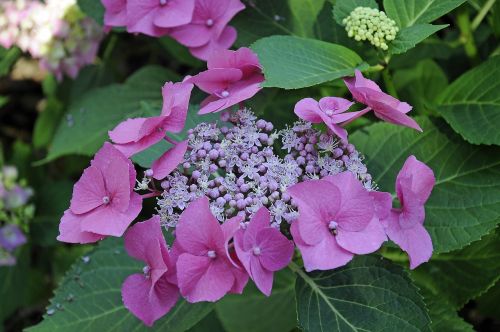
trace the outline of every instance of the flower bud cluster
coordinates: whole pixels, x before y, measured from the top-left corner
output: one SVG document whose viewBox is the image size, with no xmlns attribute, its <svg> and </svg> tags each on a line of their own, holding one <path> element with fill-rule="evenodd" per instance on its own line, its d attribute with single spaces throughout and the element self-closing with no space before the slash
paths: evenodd
<svg viewBox="0 0 500 332">
<path fill-rule="evenodd" d="M 367 40 L 374 46 L 383 50 L 387 50 L 389 41 L 394 40 L 399 30 L 395 21 L 391 19 L 382 11 L 375 8 L 365 7 L 357 7 L 350 13 L 348 17 L 344 18 L 343 23 L 347 32 L 349 37 L 353 38 L 357 41 L 363 41 Z"/>
<path fill-rule="evenodd" d="M 86 17 L 76 4 L 76 0 L 49 0 L 44 3 L 32 0 L 17 0 L 0 3 L 0 45 L 8 48 L 15 45 L 35 58 L 39 59 L 41 68 L 52 73 L 61 81 L 64 74 L 74 78 L 82 67 L 93 62 L 97 53 L 99 43 L 102 38 L 102 32 L 98 25 L 90 18 Z"/>
<path fill-rule="evenodd" d="M 12 166 L 5 166 L 0 169 L 0 266 L 5 265 L 12 265 L 16 263 L 12 251 L 27 241 L 21 229 L 25 231 L 28 229 L 28 222 L 33 217 L 34 211 L 34 206 L 27 203 L 33 194 L 32 189 L 26 186 L 24 182 L 18 180 L 18 173 L 16 168 Z"/>
<path fill-rule="evenodd" d="M 367 187 L 371 187 L 371 178 L 353 145 L 340 142 L 331 134 L 324 134 L 312 128 L 310 123 L 298 122 L 291 128 L 275 132 L 273 124 L 262 119 L 257 120 L 253 113 L 244 109 L 233 114 L 223 113 L 222 120 L 227 122 L 222 125 L 202 123 L 188 132 L 190 150 L 186 154 L 180 169 L 167 177 L 162 183 L 163 195 L 158 201 L 160 217 L 167 227 L 175 227 L 181 213 L 190 202 L 201 196 L 209 197 L 212 212 L 220 222 L 237 215 L 243 216 L 247 222 L 260 207 L 265 206 L 270 210 L 273 225 L 277 226 L 284 221 L 289 223 L 297 217 L 296 204 L 286 192 L 287 188 L 305 179 L 315 179 L 349 170 L 353 172 Z M 278 155 L 280 149 L 276 149 L 277 144 L 288 152 L 283 158 Z"/>
</svg>

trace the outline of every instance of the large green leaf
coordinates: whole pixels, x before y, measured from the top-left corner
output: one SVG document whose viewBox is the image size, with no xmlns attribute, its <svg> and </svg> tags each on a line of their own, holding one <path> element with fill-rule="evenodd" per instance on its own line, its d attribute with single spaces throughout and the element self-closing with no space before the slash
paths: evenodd
<svg viewBox="0 0 500 332">
<path fill-rule="evenodd" d="M 85 331 L 167 331 L 171 332 L 184 331 L 192 327 L 213 309 L 213 304 L 207 303 L 190 304 L 180 299 L 176 306 L 164 317 L 156 322 L 152 329 L 146 327 L 123 306 L 121 295 L 121 284 L 128 275 L 141 272 L 143 265 L 129 257 L 124 251 L 122 239 L 106 239 L 93 252 L 78 262 L 74 264 L 56 291 L 42 323 L 27 330 L 32 332 Z"/>
<path fill-rule="evenodd" d="M 498 78 L 500 75 L 500 56 L 495 56 L 486 62 L 465 73 L 450 85 L 443 93 L 438 110 L 455 131 L 462 135 L 465 139 L 474 144 L 493 144 L 500 145 L 500 81 Z"/>
<path fill-rule="evenodd" d="M 431 235 L 436 253 L 460 249 L 471 242 L 479 239 L 495 227 L 500 221 L 500 149 L 496 147 L 474 146 L 468 144 L 450 130 L 442 120 L 433 122 L 423 117 L 417 119 L 424 131 L 420 133 L 410 129 L 383 123 L 378 123 L 357 132 L 350 136 L 350 140 L 366 158 L 369 171 L 382 190 L 394 193 L 396 176 L 408 156 L 414 155 L 433 169 L 436 177 L 436 184 L 426 206 L 426 215 L 425 226 Z"/>
<path fill-rule="evenodd" d="M 68 154 L 74 154 L 91 155 L 99 149 L 107 138 L 107 132 L 113 128 L 119 123 L 128 118 L 144 115 L 144 111 L 140 106 L 141 102 L 161 103 L 161 88 L 166 81 L 176 79 L 176 75 L 165 69 L 155 66 L 147 66 L 132 75 L 124 84 L 115 84 L 91 90 L 83 95 L 70 106 L 66 116 L 66 121 L 62 121 L 57 130 L 45 161 L 49 161 Z"/>
<path fill-rule="evenodd" d="M 289 36 L 274 36 L 261 39 L 252 45 L 252 48 L 258 55 L 263 68 L 266 79 L 263 85 L 267 87 L 278 87 L 287 89 L 302 88 L 329 81 L 348 75 L 352 75 L 354 69 L 362 63 L 362 59 L 354 52 L 347 48 L 340 45 L 315 40 Z"/>
<path fill-rule="evenodd" d="M 466 1 L 467 0 L 385 0 L 383 2 L 385 11 L 390 18 L 396 21 L 399 27 L 403 28 L 417 24 L 429 23 L 451 11 Z"/>
<path fill-rule="evenodd" d="M 28 295 L 29 297 L 27 286 L 29 275 L 30 255 L 28 246 L 24 246 L 17 250 L 16 251 L 17 264 L 13 266 L 0 266 L 0 327 L 5 319 L 19 307 L 23 305 Z"/>
<path fill-rule="evenodd" d="M 500 238 L 499 233 L 495 232 L 460 250 L 449 253 L 434 255 L 431 261 L 423 265 L 418 269 L 413 272 L 416 279 L 421 283 L 432 289 L 435 294 L 450 303 L 457 309 L 464 305 L 467 301 L 478 296 L 483 293 L 495 284 L 500 278 Z"/>
<path fill-rule="evenodd" d="M 333 10 L 333 15 L 335 20 L 338 24 L 343 25 L 343 19 L 350 15 L 350 14 L 355 8 L 360 7 L 378 8 L 378 3 L 374 0 L 336 0 Z"/>
<path fill-rule="evenodd" d="M 346 266 L 335 270 L 306 274 L 302 269 L 293 268 L 298 274 L 296 286 L 297 309 L 300 326 L 306 331 L 322 332 L 373 331 L 430 331 L 429 327 L 430 321 L 422 298 L 404 270 L 400 267 L 384 259 L 374 256 L 359 256 Z"/>
<path fill-rule="evenodd" d="M 288 0 L 289 6 L 292 14 L 293 20 L 293 24 L 294 32 L 298 35 L 304 37 L 314 37 L 314 26 L 316 22 L 316 19 L 325 4 L 325 0 Z"/>
<path fill-rule="evenodd" d="M 395 39 L 390 44 L 389 52 L 393 54 L 398 54 L 403 53 L 416 46 L 417 44 L 436 32 L 448 26 L 449 25 L 439 25 L 423 24 L 415 25 L 401 29 L 397 34 Z"/>
<path fill-rule="evenodd" d="M 92 18 L 98 23 L 102 25 L 103 25 L 104 19 L 104 14 L 105 10 L 103 5 L 102 5 L 101 1 L 97 0 L 78 0 L 77 2 L 82 11 L 86 14 Z"/>
<path fill-rule="evenodd" d="M 249 284 L 242 295 L 228 295 L 216 304 L 216 310 L 219 318 L 226 331 L 231 332 L 265 332 L 269 331 L 278 332 L 288 332 L 296 326 L 296 317 L 294 291 L 294 276 L 290 270 L 286 269 L 276 273 L 272 293 L 270 297 L 264 296 L 253 284 Z"/>
</svg>

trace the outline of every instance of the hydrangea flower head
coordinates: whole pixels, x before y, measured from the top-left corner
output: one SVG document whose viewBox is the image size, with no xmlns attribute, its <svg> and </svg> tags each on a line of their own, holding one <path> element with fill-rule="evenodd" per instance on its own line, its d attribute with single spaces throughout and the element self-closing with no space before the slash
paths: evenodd
<svg viewBox="0 0 500 332">
<path fill-rule="evenodd" d="M 355 100 L 363 104 L 372 109 L 377 117 L 387 122 L 412 128 L 419 131 L 422 131 L 418 123 L 406 114 L 407 113 L 412 110 L 412 106 L 393 97 L 383 92 L 380 88 L 374 81 L 364 78 L 362 74 L 359 70 L 355 70 L 355 77 L 348 77 L 343 79 L 345 83 Z"/>
<path fill-rule="evenodd" d="M 86 243 L 95 242 L 107 236 L 122 236 L 126 229 L 138 215 L 142 207 L 142 200 L 139 194 L 133 192 L 136 173 L 132 163 L 119 151 L 109 143 L 105 143 L 103 147 L 97 152 L 89 167 L 85 171 L 74 187 L 70 208 L 66 210 L 60 224 L 58 240 L 71 243 Z"/>
<path fill-rule="evenodd" d="M 201 197 L 191 203 L 181 215 L 176 231 L 176 239 L 174 245 L 174 250 L 178 256 L 177 261 L 177 277 L 181 294 L 190 302 L 208 301 L 215 302 L 229 292 L 241 293 L 248 280 L 248 275 L 233 263 L 229 255 L 228 244 L 239 227 L 241 217 L 232 218 L 221 225 L 213 215 L 209 206 L 209 200 L 205 197 Z"/>
<path fill-rule="evenodd" d="M 125 247 L 129 255 L 146 263 L 142 273 L 128 276 L 124 282 L 122 288 L 122 296 L 125 307 L 148 326 L 152 326 L 155 321 L 164 315 L 174 306 L 178 299 L 179 295 L 179 291 L 175 283 L 175 262 L 171 261 L 167 247 L 161 229 L 160 221 L 158 216 L 155 216 L 150 219 L 136 224 L 129 229 L 125 235 Z"/>
<path fill-rule="evenodd" d="M 413 269 L 419 265 L 429 260 L 432 255 L 433 248 L 432 241 L 427 231 L 423 225 L 425 217 L 425 212 L 424 205 L 430 195 L 435 183 L 435 178 L 432 170 L 425 164 L 417 160 L 414 156 L 410 156 L 406 161 L 399 173 L 396 180 L 396 190 L 397 196 L 401 204 L 401 208 L 392 210 L 386 225 L 386 231 L 390 239 L 400 246 L 403 250 L 407 252 L 410 259 L 410 268 Z"/>
<path fill-rule="evenodd" d="M 302 254 L 306 271 L 319 270 L 328 270 L 345 265 L 357 254 L 366 254 L 376 251 L 386 239 L 384 230 L 375 214 L 374 200 L 351 172 L 344 172 L 334 176 L 328 176 L 321 180 L 312 180 L 299 183 L 289 188 L 288 192 L 297 203 L 299 208 L 299 216 L 296 222 L 292 223 L 291 230 L 294 240 Z"/>
<path fill-rule="evenodd" d="M 245 269 L 256 285 L 267 297 L 271 294 L 274 272 L 282 269 L 288 265 L 293 255 L 294 249 L 293 243 L 289 240 L 276 228 L 271 226 L 271 217 L 269 212 L 264 206 L 255 213 L 245 230 L 241 229 L 237 231 L 234 238 L 234 242 L 237 255 Z"/>
</svg>

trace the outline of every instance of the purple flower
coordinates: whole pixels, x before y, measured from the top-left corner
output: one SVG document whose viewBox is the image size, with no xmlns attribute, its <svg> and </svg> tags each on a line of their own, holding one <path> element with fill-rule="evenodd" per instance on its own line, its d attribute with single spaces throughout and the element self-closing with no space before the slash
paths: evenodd
<svg viewBox="0 0 500 332">
<path fill-rule="evenodd" d="M 312 123 L 319 123 L 324 122 L 333 133 L 343 140 L 347 142 L 347 131 L 338 124 L 345 124 L 361 116 L 370 110 L 368 108 L 362 111 L 346 113 L 353 103 L 345 99 L 336 97 L 324 97 L 318 102 L 311 98 L 305 98 L 299 101 L 295 106 L 294 112 L 299 118 Z"/>
<path fill-rule="evenodd" d="M 18 247 L 26 243 L 27 240 L 25 236 L 18 226 L 12 224 L 8 224 L 0 228 L 0 247 L 1 247 L 8 251 L 12 251 Z"/>
<path fill-rule="evenodd" d="M 132 163 L 110 143 L 105 143 L 103 147 L 97 152 L 89 167 L 85 169 L 83 174 L 74 187 L 70 208 L 66 210 L 59 226 L 60 233 L 57 239 L 62 242 L 77 243 L 86 243 L 95 242 L 107 236 L 122 236 L 126 229 L 138 215 L 142 207 L 142 201 L 141 196 L 134 192 L 134 188 L 136 173 Z"/>
<path fill-rule="evenodd" d="M 159 216 L 155 216 L 150 219 L 136 224 L 129 229 L 125 236 L 125 247 L 129 255 L 146 263 L 142 273 L 130 275 L 124 282 L 122 288 L 122 297 L 125 307 L 148 326 L 152 326 L 155 321 L 167 313 L 175 304 L 179 296 L 179 291 L 175 283 L 175 264 L 171 261 L 167 247 L 161 229 Z"/>
<path fill-rule="evenodd" d="M 271 294 L 274 272 L 282 269 L 287 266 L 293 256 L 294 248 L 293 242 L 289 240 L 276 228 L 270 226 L 271 217 L 269 212 L 265 207 L 261 207 L 255 214 L 248 225 L 246 230 L 241 229 L 237 231 L 234 237 L 235 248 L 237 255 L 245 269 L 260 290 L 267 296 Z"/>
<path fill-rule="evenodd" d="M 185 123 L 189 104 L 189 100 L 193 86 L 192 84 L 182 82 L 178 83 L 167 82 L 162 89 L 163 97 L 163 106 L 161 114 L 155 117 L 129 119 L 116 126 L 113 130 L 109 131 L 109 136 L 117 148 L 128 157 L 133 155 L 161 141 L 165 136 L 165 131 L 176 133 L 182 131 Z"/>
<path fill-rule="evenodd" d="M 405 114 L 412 110 L 412 108 L 408 103 L 402 102 L 395 98 L 381 91 L 380 87 L 373 81 L 365 78 L 359 70 L 355 70 L 355 77 L 344 78 L 344 81 L 349 90 L 353 94 L 354 99 L 372 109 L 377 117 L 385 121 L 395 124 L 409 127 L 417 130 L 422 131 L 417 122 Z"/>
<path fill-rule="evenodd" d="M 202 197 L 190 203 L 181 215 L 176 230 L 176 238 L 173 250 L 178 258 L 176 266 L 177 270 L 178 286 L 183 297 L 190 302 L 208 301 L 213 302 L 218 300 L 229 292 L 241 293 L 248 280 L 248 275 L 240 268 L 235 266 L 233 262 L 236 257 L 230 257 L 228 242 L 239 227 L 242 217 L 236 217 L 228 220 L 221 226 L 212 214 L 207 197 Z"/>
<path fill-rule="evenodd" d="M 299 183 L 289 188 L 288 192 L 299 206 L 299 218 L 291 224 L 291 232 L 295 242 L 302 254 L 306 271 L 319 270 L 328 270 L 345 265 L 353 258 L 354 254 L 366 254 L 378 250 L 386 238 L 383 228 L 377 216 L 373 199 L 351 172 L 344 172 L 334 176 L 328 176 L 320 180 L 312 180 Z"/>
<path fill-rule="evenodd" d="M 221 111 L 252 97 L 261 89 L 260 84 L 264 79 L 257 56 L 249 48 L 241 48 L 236 51 L 225 50 L 213 53 L 207 63 L 208 70 L 200 73 L 188 79 L 187 82 L 192 82 L 200 89 L 210 94 L 203 102 L 199 114 L 203 114 Z"/>
<path fill-rule="evenodd" d="M 399 173 L 396 180 L 396 192 L 402 208 L 392 210 L 390 215 L 385 222 L 386 232 L 390 239 L 400 246 L 408 254 L 410 261 L 410 268 L 413 269 L 419 265 L 429 260 L 432 255 L 433 249 L 432 241 L 427 231 L 423 225 L 425 217 L 425 210 L 424 205 L 430 195 L 435 183 L 435 179 L 433 171 L 425 164 L 417 160 L 414 156 L 410 156 L 406 161 Z"/>
</svg>

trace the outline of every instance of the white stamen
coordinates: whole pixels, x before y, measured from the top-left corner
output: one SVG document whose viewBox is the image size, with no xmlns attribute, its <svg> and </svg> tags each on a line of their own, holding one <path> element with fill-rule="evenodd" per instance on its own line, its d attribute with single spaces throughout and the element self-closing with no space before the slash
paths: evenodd
<svg viewBox="0 0 500 332">
<path fill-rule="evenodd" d="M 168 0 L 160 0 L 160 5 L 164 6 L 165 5 L 167 4 Z"/>
<path fill-rule="evenodd" d="M 261 254 L 261 250 L 260 247 L 254 247 L 253 250 L 253 254 L 257 256 Z"/>
<path fill-rule="evenodd" d="M 102 199 L 103 204 L 107 204 L 106 205 L 110 203 L 110 199 L 109 196 L 104 196 Z"/>
<path fill-rule="evenodd" d="M 211 250 L 210 249 L 207 253 L 207 255 L 208 257 L 213 259 L 216 258 L 216 254 L 215 251 Z"/>
<path fill-rule="evenodd" d="M 209 27 L 213 26 L 214 22 L 213 19 L 207 19 L 206 21 L 206 25 Z"/>
<path fill-rule="evenodd" d="M 147 266 L 144 266 L 143 271 L 143 273 L 146 278 L 148 278 L 150 274 L 150 270 L 151 270 L 149 266 L 145 265 Z"/>
<path fill-rule="evenodd" d="M 221 96 L 224 98 L 228 97 L 229 96 L 229 92 L 226 90 L 225 90 L 221 92 Z"/>
<path fill-rule="evenodd" d="M 334 114 L 333 110 L 326 110 L 326 112 L 325 112 L 327 116 L 331 116 L 330 117 Z"/>
<path fill-rule="evenodd" d="M 328 226 L 330 230 L 336 230 L 338 226 L 338 223 L 334 221 L 330 221 Z"/>
</svg>

